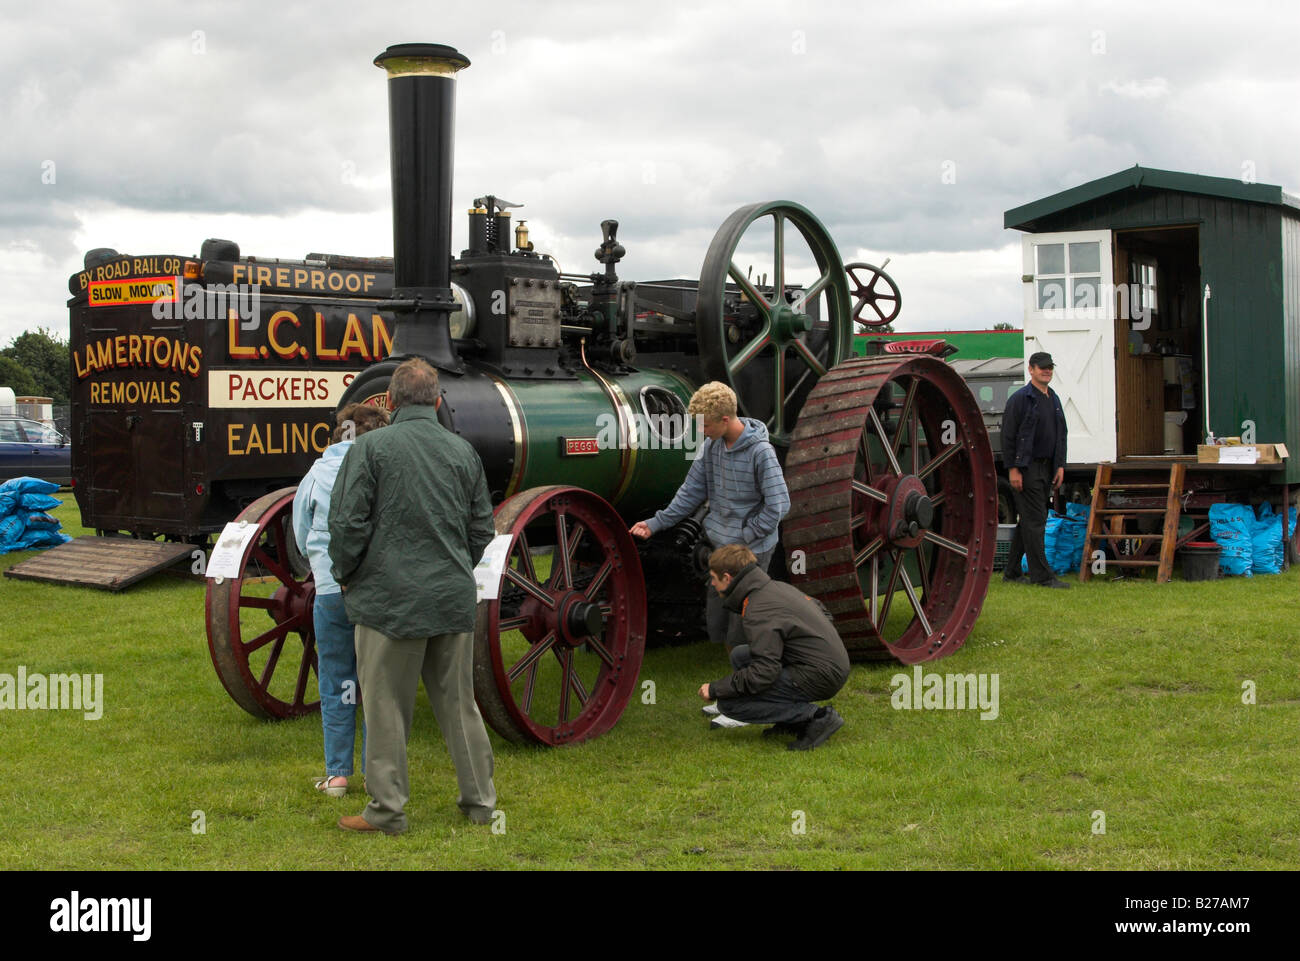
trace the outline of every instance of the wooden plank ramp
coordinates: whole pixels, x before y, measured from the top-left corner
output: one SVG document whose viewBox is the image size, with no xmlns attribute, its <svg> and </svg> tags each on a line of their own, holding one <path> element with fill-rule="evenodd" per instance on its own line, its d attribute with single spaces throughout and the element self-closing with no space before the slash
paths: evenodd
<svg viewBox="0 0 1300 961">
<path fill-rule="evenodd" d="M 132 538 L 83 535 L 67 543 L 47 550 L 5 571 L 4 575 L 11 578 L 90 587 L 118 592 L 157 572 L 188 559 L 196 548 L 190 544 L 136 539 Z"/>
</svg>

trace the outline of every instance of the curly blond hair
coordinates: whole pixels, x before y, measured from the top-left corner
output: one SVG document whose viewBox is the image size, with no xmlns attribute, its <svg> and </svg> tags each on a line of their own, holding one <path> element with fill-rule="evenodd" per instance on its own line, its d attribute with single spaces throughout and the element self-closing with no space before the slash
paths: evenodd
<svg viewBox="0 0 1300 961">
<path fill-rule="evenodd" d="M 745 544 L 728 544 L 715 549 L 709 556 L 708 564 L 710 571 L 720 577 L 724 574 L 730 574 L 734 579 L 747 565 L 756 563 L 756 556 Z"/>
<path fill-rule="evenodd" d="M 738 404 L 735 392 L 730 387 L 720 382 L 714 381 L 702 385 L 692 396 L 687 410 L 691 417 L 702 416 L 707 420 L 715 421 L 725 416 L 737 417 Z"/>
</svg>

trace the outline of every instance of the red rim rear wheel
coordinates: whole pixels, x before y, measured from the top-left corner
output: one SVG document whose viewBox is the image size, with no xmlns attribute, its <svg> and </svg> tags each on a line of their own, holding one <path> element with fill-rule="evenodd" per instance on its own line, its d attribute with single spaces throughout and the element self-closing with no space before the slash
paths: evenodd
<svg viewBox="0 0 1300 961">
<path fill-rule="evenodd" d="M 783 528 L 786 549 L 804 551 L 804 565 L 792 565 L 792 580 L 828 605 L 852 659 L 864 660 L 898 659 L 907 665 L 936 659 L 958 650 L 971 632 L 987 592 L 996 547 L 997 487 L 992 454 L 978 406 L 958 373 L 936 358 L 883 356 L 846 361 L 820 380 L 804 406 L 785 465 L 792 506 Z"/>
</svg>

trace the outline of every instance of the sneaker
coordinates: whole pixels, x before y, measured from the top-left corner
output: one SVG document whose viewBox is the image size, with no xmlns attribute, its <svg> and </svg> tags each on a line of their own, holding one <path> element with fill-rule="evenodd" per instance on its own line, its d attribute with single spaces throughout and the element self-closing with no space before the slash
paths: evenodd
<svg viewBox="0 0 1300 961">
<path fill-rule="evenodd" d="M 833 707 L 827 706 L 825 714 L 821 718 L 815 717 L 809 721 L 802 736 L 797 740 L 786 746 L 790 750 L 811 750 L 825 743 L 844 724 L 844 720 Z"/>
<path fill-rule="evenodd" d="M 735 719 L 719 713 L 710 722 L 710 729 L 713 730 L 727 728 L 737 728 L 749 726 L 749 723 Z"/>
<path fill-rule="evenodd" d="M 1069 589 L 1071 585 L 1057 578 L 1053 578 L 1052 580 L 1037 583 L 1036 586 L 1045 587 L 1055 589 Z"/>
<path fill-rule="evenodd" d="M 701 712 L 706 716 L 713 717 L 720 715 L 720 710 L 715 701 L 715 703 L 705 705 L 701 708 Z"/>
<path fill-rule="evenodd" d="M 762 733 L 762 737 L 772 737 L 786 735 L 801 737 L 805 730 L 808 722 L 778 722 L 765 729 Z"/>
</svg>

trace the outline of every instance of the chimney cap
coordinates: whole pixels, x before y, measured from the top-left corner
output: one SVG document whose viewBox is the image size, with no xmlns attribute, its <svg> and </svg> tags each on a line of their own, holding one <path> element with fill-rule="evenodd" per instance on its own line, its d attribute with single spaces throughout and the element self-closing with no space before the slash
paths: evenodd
<svg viewBox="0 0 1300 961">
<path fill-rule="evenodd" d="M 390 46 L 373 60 L 374 64 L 386 69 L 390 77 L 416 75 L 450 75 L 470 65 L 469 59 L 450 45 L 427 43 L 403 43 Z"/>
</svg>

